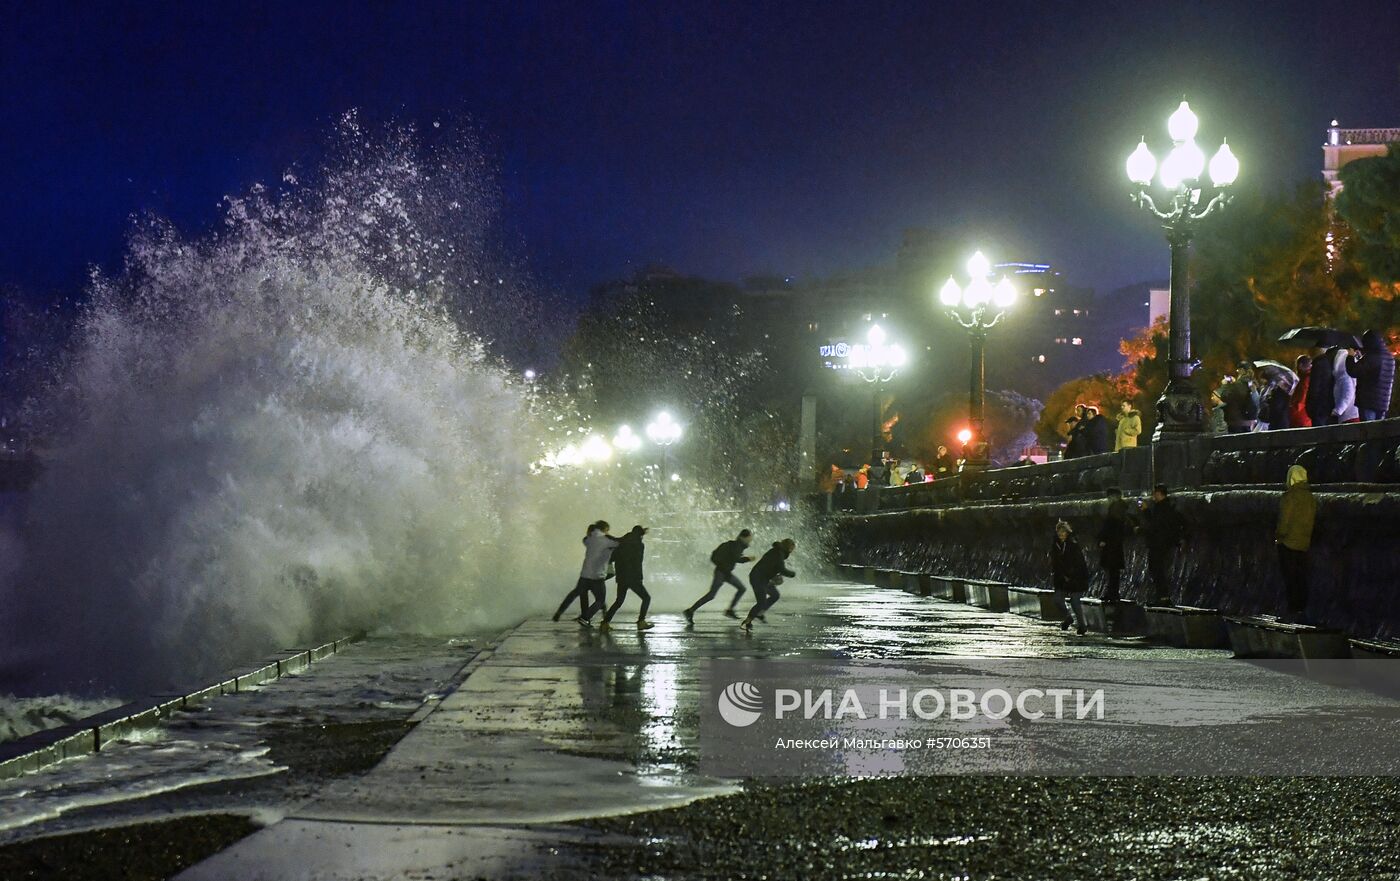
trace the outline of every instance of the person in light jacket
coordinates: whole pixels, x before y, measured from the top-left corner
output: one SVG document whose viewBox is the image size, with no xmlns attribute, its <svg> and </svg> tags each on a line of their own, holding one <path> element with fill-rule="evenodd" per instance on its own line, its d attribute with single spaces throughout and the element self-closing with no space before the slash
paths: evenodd
<svg viewBox="0 0 1400 881">
<path fill-rule="evenodd" d="M 1331 414 L 1333 424 L 1359 422 L 1359 412 L 1356 402 L 1356 381 L 1348 369 L 1348 361 L 1353 355 L 1353 350 L 1342 348 L 1336 351 L 1332 364 L 1333 400 Z"/>
<path fill-rule="evenodd" d="M 1138 438 L 1142 431 L 1142 423 L 1140 413 L 1132 408 L 1128 401 L 1124 401 L 1120 406 L 1120 415 L 1116 424 L 1115 444 L 1114 449 L 1115 451 L 1138 446 Z"/>
<path fill-rule="evenodd" d="M 1276 541 L 1280 566 L 1285 585 L 1285 604 L 1289 618 L 1296 623 L 1306 623 L 1306 612 L 1308 588 L 1309 555 L 1316 516 L 1316 501 L 1309 484 L 1307 471 L 1302 466 L 1292 465 L 1287 472 L 1285 490 L 1281 501 L 1276 532 Z"/>
<path fill-rule="evenodd" d="M 600 520 L 590 526 L 584 540 L 585 556 L 578 581 L 574 589 L 566 596 L 553 617 L 557 622 L 574 599 L 578 598 L 585 607 L 576 620 L 581 626 L 590 627 L 592 616 L 606 608 L 605 585 L 608 567 L 613 551 L 618 547 L 619 541 L 608 534 L 609 524 L 605 521 Z M 592 604 L 584 604 L 591 594 Z"/>
</svg>

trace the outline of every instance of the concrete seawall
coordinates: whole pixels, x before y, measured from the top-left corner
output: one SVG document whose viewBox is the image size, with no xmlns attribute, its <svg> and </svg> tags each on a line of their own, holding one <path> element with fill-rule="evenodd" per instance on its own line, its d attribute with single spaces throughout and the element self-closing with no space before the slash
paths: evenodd
<svg viewBox="0 0 1400 881">
<path fill-rule="evenodd" d="M 1084 498 L 957 505 L 825 518 L 825 530 L 839 561 L 886 568 L 1000 580 L 1026 586 L 1049 587 L 1048 552 L 1056 519 L 1068 519 L 1083 543 L 1093 576 L 1091 594 L 1102 594 L 1103 578 L 1098 562 L 1096 535 L 1108 502 Z M 1310 613 L 1322 624 L 1360 637 L 1389 639 L 1400 636 L 1400 492 L 1320 491 L 1312 560 Z M 1179 603 L 1219 609 L 1228 614 L 1272 614 L 1282 610 L 1282 582 L 1273 538 L 1281 490 L 1259 487 L 1174 492 L 1175 502 L 1189 524 L 1186 550 L 1178 554 L 1174 567 Z M 1123 597 L 1139 600 L 1147 599 L 1146 547 L 1137 536 L 1128 542 Z"/>
</svg>

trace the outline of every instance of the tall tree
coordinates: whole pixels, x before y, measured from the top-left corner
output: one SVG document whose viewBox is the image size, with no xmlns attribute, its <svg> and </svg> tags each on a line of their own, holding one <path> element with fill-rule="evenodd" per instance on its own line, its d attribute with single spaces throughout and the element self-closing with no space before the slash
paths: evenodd
<svg viewBox="0 0 1400 881">
<path fill-rule="evenodd" d="M 1356 160 L 1344 165 L 1339 174 L 1343 187 L 1336 200 L 1337 213 L 1350 230 L 1352 250 L 1355 260 L 1374 280 L 1387 285 L 1400 283 L 1400 145 L 1391 145 L 1384 156 Z"/>
</svg>

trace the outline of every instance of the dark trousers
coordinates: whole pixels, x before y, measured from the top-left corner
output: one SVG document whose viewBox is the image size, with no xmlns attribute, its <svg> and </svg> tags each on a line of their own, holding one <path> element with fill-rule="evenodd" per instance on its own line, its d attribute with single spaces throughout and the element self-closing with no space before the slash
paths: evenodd
<svg viewBox="0 0 1400 881">
<path fill-rule="evenodd" d="M 1104 570 L 1105 574 L 1105 589 L 1103 597 L 1104 603 L 1116 603 L 1120 601 L 1120 594 L 1122 570 L 1110 568 Z"/>
<path fill-rule="evenodd" d="M 1154 600 L 1171 604 L 1172 600 L 1172 587 L 1170 575 L 1173 553 L 1174 549 L 1169 547 L 1163 548 L 1148 547 L 1148 568 L 1155 593 Z"/>
<path fill-rule="evenodd" d="M 563 600 L 554 616 L 554 620 L 558 620 L 564 613 L 575 598 L 579 600 L 581 609 L 580 616 L 587 620 L 606 607 L 605 588 L 605 579 L 589 579 L 581 577 L 574 588 Z M 587 602 L 591 593 L 592 603 Z"/>
<path fill-rule="evenodd" d="M 1280 567 L 1285 585 L 1285 597 L 1287 610 L 1291 616 L 1300 617 L 1305 613 L 1307 604 L 1309 556 L 1307 551 L 1296 550 L 1277 544 Z"/>
<path fill-rule="evenodd" d="M 1086 625 L 1080 593 L 1067 593 L 1056 588 L 1055 597 L 1058 607 L 1066 613 L 1066 621 L 1073 620 L 1077 627 L 1081 629 L 1086 629 Z"/>
<path fill-rule="evenodd" d="M 625 580 L 618 577 L 616 599 L 605 615 L 605 620 L 610 622 L 622 606 L 629 590 L 637 594 L 641 600 L 641 605 L 638 617 L 639 621 L 645 619 L 651 600 L 649 593 L 640 580 Z"/>
<path fill-rule="evenodd" d="M 732 571 L 726 572 L 717 568 L 713 576 L 711 585 L 707 593 L 693 604 L 688 610 L 692 613 L 715 598 L 722 585 L 726 583 L 730 584 L 736 588 L 736 592 L 728 608 L 732 611 L 736 606 L 747 589 L 740 579 Z"/>
<path fill-rule="evenodd" d="M 762 579 L 755 579 L 752 583 L 752 587 L 755 597 L 755 604 L 748 614 L 747 618 L 756 618 L 762 615 L 780 599 L 780 594 L 777 588 L 770 581 Z"/>
</svg>

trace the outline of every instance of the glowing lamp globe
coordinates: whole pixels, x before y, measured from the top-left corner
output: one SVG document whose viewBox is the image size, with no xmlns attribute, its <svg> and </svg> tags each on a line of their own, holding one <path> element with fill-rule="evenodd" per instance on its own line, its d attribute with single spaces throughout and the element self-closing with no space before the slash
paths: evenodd
<svg viewBox="0 0 1400 881">
<path fill-rule="evenodd" d="M 872 325 L 868 332 L 867 337 L 868 341 L 872 347 L 879 347 L 883 345 L 886 340 L 887 336 L 884 330 L 878 325 Z"/>
<path fill-rule="evenodd" d="M 996 306 L 1001 309 L 1005 309 L 1009 307 L 1014 303 L 1017 293 L 1015 288 L 1010 279 L 1005 277 L 994 287 L 993 297 L 993 301 Z"/>
<path fill-rule="evenodd" d="M 965 428 L 959 431 L 956 436 L 960 444 L 966 446 L 971 440 L 973 435 L 971 429 Z"/>
<path fill-rule="evenodd" d="M 1128 177 L 1131 181 L 1145 186 L 1150 183 L 1157 167 L 1157 160 L 1145 143 L 1144 138 L 1128 159 L 1126 165 Z"/>
<path fill-rule="evenodd" d="M 966 267 L 968 274 L 974 279 L 983 279 L 990 274 L 991 270 L 990 262 L 979 249 L 971 256 L 967 262 Z"/>
<path fill-rule="evenodd" d="M 960 287 L 954 279 L 950 277 L 940 290 L 939 296 L 941 304 L 946 307 L 952 308 L 958 306 L 962 297 L 962 291 Z"/>
<path fill-rule="evenodd" d="M 1175 142 L 1183 142 L 1192 139 L 1197 132 L 1199 120 L 1184 99 L 1177 109 L 1171 115 L 1168 120 L 1168 133 Z"/>
<path fill-rule="evenodd" d="M 1218 186 L 1228 186 L 1236 180 L 1239 170 L 1239 162 L 1225 141 L 1210 162 L 1209 170 L 1212 181 Z"/>
<path fill-rule="evenodd" d="M 965 302 L 969 307 L 976 308 L 991 301 L 993 297 L 993 285 L 984 277 L 977 277 L 969 284 L 965 291 Z"/>
</svg>

